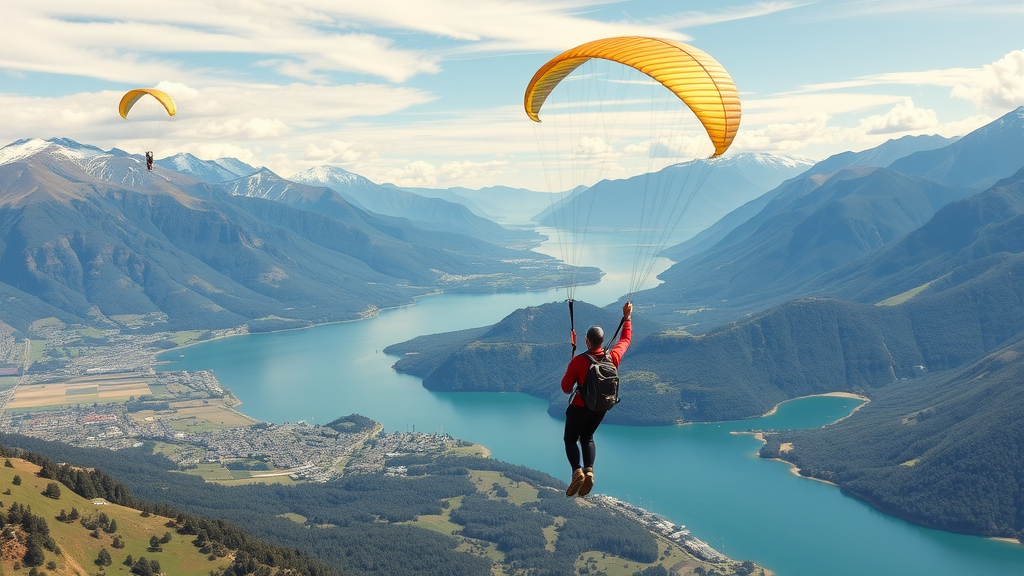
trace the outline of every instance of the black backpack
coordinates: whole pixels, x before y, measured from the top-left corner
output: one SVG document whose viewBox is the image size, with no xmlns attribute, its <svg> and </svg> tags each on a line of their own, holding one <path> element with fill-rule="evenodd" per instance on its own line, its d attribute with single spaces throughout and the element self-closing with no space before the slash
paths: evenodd
<svg viewBox="0 0 1024 576">
<path fill-rule="evenodd" d="M 605 354 L 600 357 L 595 357 L 587 353 L 583 353 L 590 361 L 588 372 L 580 391 L 584 404 L 589 409 L 595 411 L 607 411 L 616 405 L 620 400 L 618 395 L 619 379 L 617 368 L 613 363 L 609 354 Z"/>
</svg>

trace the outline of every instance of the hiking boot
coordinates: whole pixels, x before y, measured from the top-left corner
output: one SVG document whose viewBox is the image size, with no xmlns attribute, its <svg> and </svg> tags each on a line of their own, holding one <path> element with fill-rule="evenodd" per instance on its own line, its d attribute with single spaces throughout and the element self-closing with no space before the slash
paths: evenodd
<svg viewBox="0 0 1024 576">
<path fill-rule="evenodd" d="M 584 484 L 585 480 L 585 473 L 580 469 L 578 468 L 573 470 L 573 476 L 566 491 L 566 496 L 569 497 L 576 495 Z"/>
<path fill-rule="evenodd" d="M 577 492 L 577 496 L 584 497 L 590 493 L 594 484 L 594 475 L 592 467 L 587 467 L 585 470 L 583 481 Z"/>
</svg>

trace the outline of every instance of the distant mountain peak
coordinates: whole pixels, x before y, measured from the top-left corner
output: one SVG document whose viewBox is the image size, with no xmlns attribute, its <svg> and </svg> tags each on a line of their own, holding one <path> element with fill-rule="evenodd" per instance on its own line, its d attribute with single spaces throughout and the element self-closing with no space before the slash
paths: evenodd
<svg viewBox="0 0 1024 576">
<path fill-rule="evenodd" d="M 219 183 L 250 175 L 258 170 L 257 169 L 239 160 L 232 158 L 221 158 L 217 160 L 203 160 L 189 153 L 180 153 L 173 156 L 157 160 L 156 165 L 212 183 Z"/>
<path fill-rule="evenodd" d="M 290 179 L 296 181 L 308 184 L 328 185 L 329 183 L 348 184 L 373 184 L 370 180 L 362 176 L 339 167 L 333 166 L 324 165 L 313 167 L 293 175 Z"/>
<path fill-rule="evenodd" d="M 97 171 L 101 171 L 104 160 L 115 156 L 110 152 L 104 151 L 94 146 L 81 144 L 73 140 L 65 138 L 53 138 L 46 140 L 36 138 L 16 141 L 0 149 L 0 165 L 6 164 L 44 155 L 55 161 L 68 161 L 91 175 L 96 176 Z"/>
<path fill-rule="evenodd" d="M 725 156 L 715 161 L 717 166 L 736 166 L 745 163 L 754 163 L 767 166 L 776 167 L 794 168 L 801 167 L 808 167 L 814 164 L 814 161 L 808 158 L 788 155 L 779 155 L 767 153 L 743 152 L 741 153 Z"/>
</svg>

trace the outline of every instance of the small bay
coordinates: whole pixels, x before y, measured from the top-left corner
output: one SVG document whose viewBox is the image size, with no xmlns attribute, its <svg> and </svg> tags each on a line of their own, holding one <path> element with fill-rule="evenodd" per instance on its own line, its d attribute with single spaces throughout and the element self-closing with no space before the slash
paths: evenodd
<svg viewBox="0 0 1024 576">
<path fill-rule="evenodd" d="M 842 397 L 812 397 L 783 403 L 773 415 L 745 421 L 665 427 L 602 426 L 597 435 L 596 492 L 605 493 L 642 506 L 687 527 L 696 535 L 732 558 L 752 560 L 786 576 L 921 574 L 937 575 L 1024 575 L 1024 545 L 924 529 L 878 512 L 866 504 L 843 495 L 837 487 L 795 476 L 786 464 L 757 458 L 760 442 L 751 435 L 734 433 L 751 429 L 820 427 L 848 415 L 861 401 Z M 242 336 L 212 341 L 162 355 L 167 370 L 213 370 L 220 382 L 243 401 L 241 411 L 264 421 L 326 423 L 344 414 L 359 413 L 379 421 L 390 431 L 443 432 L 487 446 L 495 458 L 535 468 L 567 480 L 569 471 L 561 442 L 562 422 L 547 415 L 547 402 L 521 394 L 429 392 L 417 378 L 397 373 L 390 367 L 396 359 L 383 354 L 384 347 L 421 335 L 493 324 L 517 308 L 565 299 L 563 291 L 528 293 L 472 295 L 446 294 L 421 298 L 415 305 L 386 310 L 370 320 L 321 326 L 297 331 Z M 613 235 L 591 235 L 583 261 L 609 272 L 599 285 L 578 288 L 576 298 L 604 306 L 624 293 L 633 249 Z"/>
</svg>

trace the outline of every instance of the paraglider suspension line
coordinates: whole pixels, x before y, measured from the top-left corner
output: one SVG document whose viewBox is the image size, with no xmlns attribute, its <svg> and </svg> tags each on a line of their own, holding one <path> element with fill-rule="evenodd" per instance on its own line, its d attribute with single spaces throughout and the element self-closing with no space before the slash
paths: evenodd
<svg viewBox="0 0 1024 576">
<path fill-rule="evenodd" d="M 571 334 L 571 342 L 572 348 L 571 357 L 574 357 L 577 349 L 576 333 L 574 329 L 574 311 L 573 307 L 574 303 L 574 300 L 570 299 L 567 300 L 569 309 L 570 320 Z"/>
</svg>

